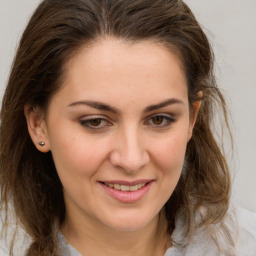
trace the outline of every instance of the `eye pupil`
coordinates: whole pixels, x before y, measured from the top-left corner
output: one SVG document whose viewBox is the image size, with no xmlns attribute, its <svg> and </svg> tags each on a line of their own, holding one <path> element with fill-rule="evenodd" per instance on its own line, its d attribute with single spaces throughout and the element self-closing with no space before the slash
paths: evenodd
<svg viewBox="0 0 256 256">
<path fill-rule="evenodd" d="M 163 117 L 161 116 L 157 116 L 153 118 L 153 122 L 155 125 L 159 125 L 162 124 L 163 120 Z"/>
<path fill-rule="evenodd" d="M 101 123 L 101 119 L 99 118 L 95 119 L 90 120 L 90 125 L 93 126 L 99 126 Z"/>
</svg>

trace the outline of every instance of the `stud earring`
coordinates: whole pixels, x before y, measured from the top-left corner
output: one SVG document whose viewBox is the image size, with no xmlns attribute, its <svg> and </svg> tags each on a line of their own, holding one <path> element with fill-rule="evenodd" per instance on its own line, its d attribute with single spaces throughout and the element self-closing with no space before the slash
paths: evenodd
<svg viewBox="0 0 256 256">
<path fill-rule="evenodd" d="M 41 146 L 44 146 L 45 144 L 45 142 L 41 141 L 37 143 Z"/>
</svg>

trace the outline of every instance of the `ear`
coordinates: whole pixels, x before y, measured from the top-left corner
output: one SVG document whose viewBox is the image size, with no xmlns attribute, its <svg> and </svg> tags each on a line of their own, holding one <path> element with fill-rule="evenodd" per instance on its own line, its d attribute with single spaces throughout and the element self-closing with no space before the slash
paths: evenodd
<svg viewBox="0 0 256 256">
<path fill-rule="evenodd" d="M 193 133 L 193 129 L 197 119 L 198 114 L 201 104 L 201 102 L 203 95 L 202 91 L 199 91 L 197 94 L 197 96 L 198 100 L 193 103 L 193 108 L 191 114 L 192 112 L 190 119 L 189 129 L 188 136 L 188 142 L 191 138 Z"/>
<path fill-rule="evenodd" d="M 28 131 L 32 140 L 34 144 L 38 150 L 45 153 L 49 151 L 50 150 L 50 146 L 47 132 L 47 128 L 44 116 L 44 114 L 43 110 L 36 106 L 26 105 L 24 108 L 24 112 L 26 119 L 27 123 Z"/>
</svg>

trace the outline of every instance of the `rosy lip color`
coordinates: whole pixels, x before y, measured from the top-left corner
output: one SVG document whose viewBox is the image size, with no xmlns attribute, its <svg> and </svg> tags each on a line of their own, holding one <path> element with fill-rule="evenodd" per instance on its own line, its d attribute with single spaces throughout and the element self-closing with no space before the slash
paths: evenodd
<svg viewBox="0 0 256 256">
<path fill-rule="evenodd" d="M 103 183 L 100 183 L 100 184 L 107 193 L 109 195 L 115 199 L 121 202 L 126 203 L 134 203 L 138 201 L 144 197 L 148 192 L 153 182 L 154 181 L 149 181 L 145 186 L 140 189 L 136 191 L 123 191 L 119 190 L 109 187 Z"/>
</svg>

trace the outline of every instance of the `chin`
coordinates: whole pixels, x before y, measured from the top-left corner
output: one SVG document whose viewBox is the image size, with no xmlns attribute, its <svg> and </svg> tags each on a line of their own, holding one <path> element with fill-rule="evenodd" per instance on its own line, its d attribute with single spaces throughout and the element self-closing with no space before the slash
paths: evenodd
<svg viewBox="0 0 256 256">
<path fill-rule="evenodd" d="M 133 232 L 142 230 L 154 222 L 155 219 L 158 219 L 158 217 L 154 215 L 152 216 L 146 216 L 138 213 L 134 216 L 135 215 L 125 216 L 112 216 L 111 220 L 107 223 L 105 221 L 105 225 L 109 227 L 110 229 L 121 232 Z"/>
</svg>

